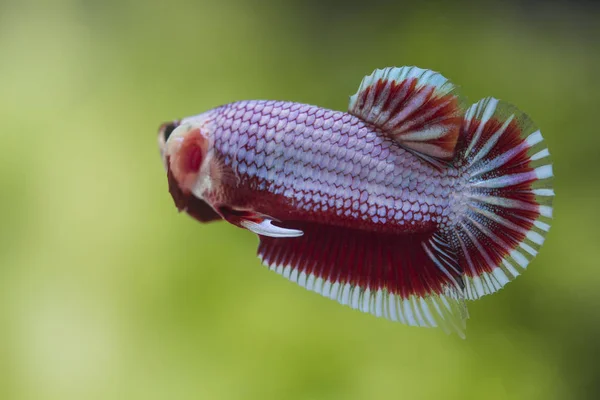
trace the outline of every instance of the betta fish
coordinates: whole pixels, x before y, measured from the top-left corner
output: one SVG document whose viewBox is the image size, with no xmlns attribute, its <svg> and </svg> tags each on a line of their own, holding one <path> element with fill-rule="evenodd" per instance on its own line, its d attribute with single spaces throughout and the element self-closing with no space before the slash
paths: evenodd
<svg viewBox="0 0 600 400">
<path fill-rule="evenodd" d="M 468 315 L 466 302 L 495 292 L 521 274 L 537 254 L 551 225 L 553 195 L 551 157 L 539 130 L 528 116 L 509 103 L 488 96 L 469 106 L 455 85 L 438 72 L 414 67 L 378 69 L 363 79 L 356 94 L 350 97 L 347 113 L 295 102 L 256 100 L 233 102 L 193 116 L 166 123 L 159 128 L 159 148 L 167 174 L 169 191 L 177 208 L 203 223 L 222 220 L 259 236 L 258 256 L 264 265 L 305 288 L 363 312 L 412 326 L 437 327 L 463 336 Z"/>
</svg>

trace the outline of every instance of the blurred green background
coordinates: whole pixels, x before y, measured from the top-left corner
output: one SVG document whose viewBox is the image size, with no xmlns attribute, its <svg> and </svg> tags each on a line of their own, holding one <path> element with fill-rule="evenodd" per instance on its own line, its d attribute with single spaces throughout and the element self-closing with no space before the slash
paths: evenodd
<svg viewBox="0 0 600 400">
<path fill-rule="evenodd" d="M 465 2 L 421 3 L 334 1 L 245 2 L 241 1 L 200 2 L 186 1 L 0 0 L 0 110 L 2 154 L 0 165 L 0 399 L 600 399 L 600 306 L 598 134 L 600 13 L 595 3 L 469 3 Z M 438 70 L 458 84 L 472 101 L 491 95 L 516 103 L 540 125 L 554 159 L 556 178 L 555 222 L 543 249 L 526 274 L 500 292 L 471 304 L 466 342 L 437 330 L 409 328 L 351 310 L 303 289 L 260 266 L 255 254 L 257 240 L 252 234 L 221 223 L 202 225 L 175 211 L 155 143 L 158 124 L 236 100 L 261 98 L 300 101 L 343 110 L 363 77 L 377 67 L 415 65 Z"/>
</svg>

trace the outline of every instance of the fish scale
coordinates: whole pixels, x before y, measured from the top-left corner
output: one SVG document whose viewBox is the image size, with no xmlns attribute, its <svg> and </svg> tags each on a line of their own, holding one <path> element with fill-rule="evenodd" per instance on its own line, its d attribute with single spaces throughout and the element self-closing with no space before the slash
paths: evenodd
<svg viewBox="0 0 600 400">
<path fill-rule="evenodd" d="M 223 156 L 226 166 L 230 167 L 251 190 L 263 189 L 274 194 L 282 194 L 296 201 L 296 206 L 309 213 L 329 210 L 339 216 L 350 216 L 394 229 L 393 225 L 418 224 L 421 230 L 435 229 L 441 209 L 449 206 L 449 190 L 424 195 L 425 187 L 421 182 L 428 182 L 430 187 L 445 187 L 451 184 L 447 170 L 440 171 L 383 136 L 377 129 L 346 113 L 291 102 L 269 101 L 243 101 L 224 106 L 216 111 L 215 128 L 213 135 L 214 147 Z M 406 208 L 415 211 L 397 212 L 398 208 Z M 282 188 L 293 188 L 288 192 Z"/>
</svg>

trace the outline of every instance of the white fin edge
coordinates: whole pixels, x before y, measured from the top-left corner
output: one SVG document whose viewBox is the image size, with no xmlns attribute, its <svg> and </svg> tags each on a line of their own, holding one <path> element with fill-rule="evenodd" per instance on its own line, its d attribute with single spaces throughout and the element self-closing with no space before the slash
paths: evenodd
<svg viewBox="0 0 600 400">
<path fill-rule="evenodd" d="M 243 220 L 240 225 L 252 232 L 260 235 L 278 238 L 283 238 L 298 237 L 303 235 L 303 231 L 300 230 L 284 228 L 273 225 L 273 219 L 264 219 L 259 223 L 252 221 L 247 220 Z"/>
<path fill-rule="evenodd" d="M 466 113 L 464 126 L 468 129 L 473 119 L 479 119 L 481 122 L 464 155 L 466 163 L 465 170 L 470 176 L 472 190 L 465 196 L 470 207 L 463 222 L 464 235 L 457 235 L 459 241 L 463 246 L 469 241 L 471 251 L 478 253 L 480 259 L 486 260 L 489 272 L 483 272 L 476 276 L 473 269 L 470 276 L 465 276 L 465 292 L 467 299 L 474 300 L 497 291 L 523 273 L 530 263 L 537 255 L 550 228 L 550 218 L 552 218 L 552 201 L 555 194 L 552 186 L 553 170 L 549 152 L 540 131 L 529 117 L 513 105 L 493 98 L 484 98 L 470 107 Z M 487 178 L 483 175 L 511 164 L 513 157 L 526 150 L 532 167 L 530 172 L 504 175 L 490 174 Z M 509 120 L 517 122 L 521 130 L 521 143 L 499 154 L 493 150 L 502 138 Z M 527 181 L 532 181 L 530 191 L 535 197 L 537 206 L 511 197 L 512 186 Z M 518 215 L 536 210 L 540 213 L 534 220 L 522 215 L 521 219 L 532 224 L 528 231 L 509 219 L 503 214 L 507 212 Z M 480 239 L 490 241 L 508 253 L 501 261 L 492 265 L 490 251 Z M 520 237 L 519 243 L 513 247 L 500 238 L 493 228 L 507 230 Z M 485 125 L 492 117 L 504 123 L 484 141 L 482 135 Z M 469 256 L 465 269 L 475 268 Z"/>
<path fill-rule="evenodd" d="M 404 298 L 381 289 L 373 291 L 348 283 L 331 282 L 327 280 L 309 273 L 301 272 L 289 265 L 281 265 L 266 262 L 260 253 L 259 258 L 266 267 L 304 288 L 356 310 L 410 326 L 435 328 L 439 326 L 446 334 L 455 333 L 461 338 L 465 339 L 466 320 L 470 317 L 468 312 L 463 294 L 454 287 L 447 287 L 445 294 L 422 297 L 414 295 Z"/>
</svg>

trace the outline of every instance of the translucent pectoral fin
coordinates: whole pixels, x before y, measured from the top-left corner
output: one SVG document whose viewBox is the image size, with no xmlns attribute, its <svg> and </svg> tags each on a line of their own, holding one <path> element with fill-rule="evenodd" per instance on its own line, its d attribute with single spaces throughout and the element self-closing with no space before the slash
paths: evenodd
<svg viewBox="0 0 600 400">
<path fill-rule="evenodd" d="M 274 225 L 273 222 L 277 222 L 276 220 L 268 216 L 248 210 L 241 210 L 223 206 L 219 208 L 219 210 L 224 219 L 230 223 L 237 226 L 248 230 L 259 235 L 264 236 L 278 238 L 283 238 L 298 237 L 304 235 L 301 230 L 285 228 L 285 227 Z"/>
<path fill-rule="evenodd" d="M 251 231 L 259 235 L 279 238 L 292 237 L 298 237 L 303 235 L 303 232 L 301 230 L 291 229 L 280 227 L 273 224 L 273 220 L 269 219 L 264 219 L 258 223 L 252 220 L 243 220 L 241 223 L 242 226 Z"/>
</svg>

